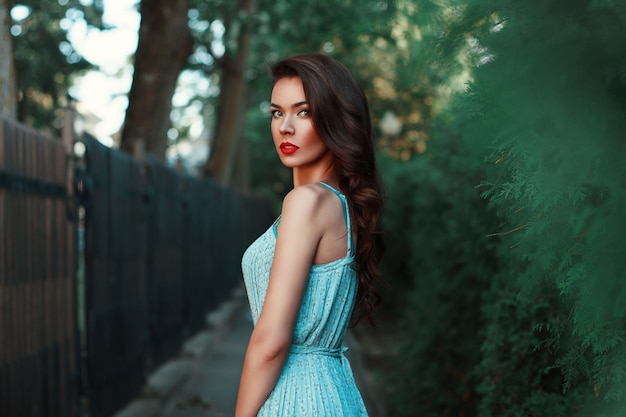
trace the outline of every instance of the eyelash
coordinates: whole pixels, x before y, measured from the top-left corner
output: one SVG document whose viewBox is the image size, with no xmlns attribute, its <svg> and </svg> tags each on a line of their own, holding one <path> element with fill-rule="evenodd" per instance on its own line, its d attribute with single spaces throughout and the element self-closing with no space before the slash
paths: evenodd
<svg viewBox="0 0 626 417">
<path fill-rule="evenodd" d="M 270 116 L 273 118 L 278 118 L 281 116 L 277 114 L 279 113 L 281 114 L 283 113 L 279 110 L 274 110 L 270 111 Z M 301 115 L 301 113 L 305 112 L 307 113 L 303 116 L 307 117 L 311 115 L 310 110 L 308 109 L 301 109 L 297 114 L 297 115 Z"/>
</svg>

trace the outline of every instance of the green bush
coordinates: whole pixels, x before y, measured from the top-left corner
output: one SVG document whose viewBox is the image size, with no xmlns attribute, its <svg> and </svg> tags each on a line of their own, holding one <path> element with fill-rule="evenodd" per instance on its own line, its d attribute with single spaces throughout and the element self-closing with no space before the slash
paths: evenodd
<svg viewBox="0 0 626 417">
<path fill-rule="evenodd" d="M 534 341 L 535 348 L 543 347 L 552 352 L 551 359 L 535 364 L 525 361 L 518 364 L 534 370 L 534 389 L 509 401 L 513 415 L 589 415 L 586 407 L 603 406 L 595 398 L 618 404 L 626 392 L 626 352 L 624 348 L 626 308 L 626 275 L 623 268 L 626 245 L 621 237 L 626 225 L 622 215 L 626 206 L 626 171 L 623 161 L 626 144 L 622 136 L 626 128 L 626 76 L 626 36 L 621 28 L 626 21 L 626 8 L 611 2 L 568 2 L 552 0 L 529 7 L 518 2 L 491 2 L 493 17 L 504 25 L 498 33 L 484 32 L 476 35 L 493 60 L 477 69 L 471 90 L 458 107 L 462 113 L 476 115 L 463 125 L 466 142 L 494 150 L 487 157 L 487 179 L 484 183 L 484 195 L 502 218 L 500 258 L 516 267 L 504 277 L 497 277 L 505 294 L 517 294 L 515 298 L 507 297 L 535 313 L 528 317 L 520 312 L 495 322 L 512 337 L 517 332 L 528 332 L 529 324 L 546 335 L 544 340 Z M 482 410 L 495 408 L 494 393 L 510 388 L 523 393 L 531 381 L 517 371 L 497 387 L 483 390 Z M 537 384 L 542 363 L 560 368 L 564 380 Z M 487 303 L 483 309 L 486 329 L 499 309 Z M 549 309 L 538 308 L 535 299 L 553 298 Z M 485 370 L 490 357 L 486 356 L 481 365 Z M 486 353 L 495 353 L 492 349 L 483 347 Z M 501 410 L 492 415 L 503 415 Z"/>
<path fill-rule="evenodd" d="M 430 39 L 433 57 L 469 49 L 475 60 L 470 87 L 443 115 L 461 138 L 434 128 L 429 152 L 404 163 L 385 164 L 389 195 L 387 223 L 389 253 L 384 271 L 405 300 L 403 345 L 388 384 L 394 416 L 553 416 L 618 417 L 626 414 L 626 274 L 625 270 L 626 192 L 626 139 L 626 9 L 620 1 L 547 1 L 530 3 L 510 0 L 476 0 L 443 7 L 441 2 L 430 2 L 429 13 L 447 13 L 448 19 L 432 19 L 440 39 Z M 475 155 L 482 155 L 483 163 L 477 165 Z M 475 195 L 478 184 L 483 201 Z"/>
<path fill-rule="evenodd" d="M 403 320 L 403 341 L 397 362 L 388 376 L 389 403 L 395 416 L 414 416 L 418 410 L 420 416 L 459 415 L 471 415 L 477 399 L 475 392 L 477 382 L 473 369 L 480 358 L 481 339 L 479 335 L 481 297 L 498 263 L 493 253 L 498 240 L 484 236 L 496 227 L 495 217 L 488 209 L 475 186 L 482 178 L 480 169 L 467 158 L 458 137 L 442 131 L 440 136 L 424 155 L 415 156 L 407 162 L 386 161 L 382 164 L 388 196 L 385 224 L 388 248 L 383 268 L 384 275 L 394 290 L 393 305 L 402 306 Z"/>
</svg>

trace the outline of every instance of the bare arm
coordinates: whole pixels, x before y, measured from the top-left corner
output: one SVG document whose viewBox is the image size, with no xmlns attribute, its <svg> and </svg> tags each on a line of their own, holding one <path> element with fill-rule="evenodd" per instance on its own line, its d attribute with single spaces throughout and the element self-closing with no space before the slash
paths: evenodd
<svg viewBox="0 0 626 417">
<path fill-rule="evenodd" d="M 318 208 L 320 201 L 319 194 L 307 187 L 298 187 L 290 192 L 284 199 L 273 262 L 266 297 L 258 320 L 250 339 L 244 362 L 236 406 L 236 417 L 251 417 L 256 415 L 274 387 L 283 367 L 290 348 L 294 329 L 308 277 L 323 230 L 322 221 Z"/>
</svg>

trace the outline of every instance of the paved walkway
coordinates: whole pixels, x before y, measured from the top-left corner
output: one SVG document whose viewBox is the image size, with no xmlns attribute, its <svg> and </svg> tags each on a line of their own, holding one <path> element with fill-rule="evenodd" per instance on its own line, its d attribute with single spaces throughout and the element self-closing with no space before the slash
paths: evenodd
<svg viewBox="0 0 626 417">
<path fill-rule="evenodd" d="M 163 365 L 150 376 L 142 395 L 117 413 L 114 417 L 233 417 L 240 374 L 247 344 L 252 328 L 246 297 L 243 289 L 237 289 L 231 300 L 222 304 L 218 309 L 207 316 L 208 326 L 186 342 L 180 356 L 172 359 Z M 360 349 L 354 338 L 348 336 L 345 343 L 350 349 L 347 355 L 351 363 L 355 377 L 363 395 L 370 417 L 383 417 L 382 408 L 374 392 L 360 356 Z"/>
<path fill-rule="evenodd" d="M 234 413 L 240 373 L 247 344 L 252 328 L 252 323 L 244 309 L 240 308 L 232 319 L 232 328 L 225 333 L 206 354 L 199 357 L 192 368 L 186 380 L 168 402 L 161 417 L 232 417 Z"/>
</svg>

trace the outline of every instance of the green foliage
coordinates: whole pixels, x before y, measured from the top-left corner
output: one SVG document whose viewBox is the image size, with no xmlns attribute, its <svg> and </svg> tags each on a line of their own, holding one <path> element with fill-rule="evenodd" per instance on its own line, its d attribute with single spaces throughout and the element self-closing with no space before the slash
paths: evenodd
<svg viewBox="0 0 626 417">
<path fill-rule="evenodd" d="M 477 415 L 483 417 L 551 416 L 562 417 L 577 415 L 592 398 L 592 392 L 580 384 L 566 396 L 562 390 L 565 377 L 555 364 L 555 360 L 566 348 L 562 337 L 567 321 L 567 306 L 558 296 L 558 292 L 549 286 L 538 288 L 534 298 L 527 294 L 520 294 L 513 285 L 519 273 L 524 271 L 525 263 L 509 260 L 508 264 L 502 264 L 500 271 L 491 278 L 490 288 L 484 293 L 482 308 L 482 333 L 481 359 L 475 371 L 480 382 L 477 388 L 480 398 Z M 588 355 L 578 349 L 576 360 L 584 366 Z M 571 379 L 578 384 L 583 380 L 584 375 L 571 375 Z"/>
<path fill-rule="evenodd" d="M 620 236 L 626 225 L 622 214 L 626 206 L 625 168 L 622 160 L 626 145 L 623 136 L 626 126 L 626 77 L 626 36 L 621 28 L 626 21 L 626 8 L 616 2 L 567 2 L 554 0 L 528 6 L 515 2 L 479 2 L 483 11 L 488 3 L 493 21 L 473 33 L 494 61 L 478 67 L 467 98 L 456 111 L 472 116 L 463 127 L 469 144 L 493 151 L 487 158 L 488 176 L 483 185 L 483 194 L 498 211 L 503 221 L 498 231 L 503 243 L 499 256 L 523 267 L 508 276 L 508 291 L 520 291 L 518 302 L 528 307 L 543 288 L 560 295 L 555 313 L 564 324 L 542 328 L 559 340 L 560 348 L 552 359 L 563 373 L 564 407 L 557 407 L 554 396 L 538 399 L 545 393 L 555 393 L 555 382 L 537 392 L 528 393 L 506 407 L 510 410 L 525 410 L 531 403 L 540 405 L 534 415 L 573 415 L 573 409 L 594 394 L 608 401 L 622 400 L 625 393 L 626 353 L 623 348 L 626 289 L 623 262 L 626 246 Z M 504 384 L 484 390 L 483 408 L 495 410 L 498 403 L 494 396 L 503 389 Z M 508 383 L 513 387 L 525 387 L 529 380 L 516 372 Z M 512 327 L 519 331 L 520 317 L 512 314 L 508 323 L 499 323 L 503 328 Z M 537 322 L 547 322 L 546 312 L 538 310 L 529 318 Z M 486 306 L 486 319 L 493 315 L 494 306 Z"/>
<path fill-rule="evenodd" d="M 436 178 L 437 169 L 448 171 L 440 160 L 426 170 L 426 163 L 389 164 L 390 203 L 387 230 L 392 235 L 387 270 L 407 302 L 405 344 L 400 353 L 397 380 L 388 393 L 397 415 L 556 416 L 619 417 L 626 411 L 626 364 L 625 331 L 626 307 L 625 244 L 621 236 L 626 227 L 626 167 L 622 162 L 626 146 L 626 31 L 626 8 L 618 1 L 571 2 L 556 0 L 533 3 L 477 0 L 419 3 L 416 20 L 424 34 L 424 61 L 416 72 L 448 85 L 466 69 L 472 82 L 451 108 L 444 108 L 438 119 L 461 133 L 465 160 L 458 158 L 458 165 L 475 169 L 474 161 L 484 160 L 480 193 L 498 217 L 498 223 L 488 223 L 488 211 L 476 204 L 468 213 L 458 208 L 448 216 L 483 225 L 482 233 L 497 241 L 497 251 L 486 244 L 467 271 L 486 271 L 482 281 L 469 288 L 446 269 L 463 239 L 446 242 L 445 237 L 455 237 L 453 222 L 436 219 L 440 206 L 428 207 L 424 222 L 401 215 L 423 213 L 417 194 L 432 195 L 424 184 L 440 185 L 451 181 Z M 479 185 L 476 177 L 460 184 L 450 198 L 452 207 L 466 207 L 467 195 L 463 188 Z M 459 308 L 477 321 L 456 320 Z M 433 132 L 431 150 L 442 139 L 440 132 Z M 469 403 L 458 394 L 470 385 Z M 449 369 L 463 369 L 461 381 Z M 429 256 L 418 255 L 425 241 Z"/>
<path fill-rule="evenodd" d="M 491 276 L 497 268 L 494 252 L 498 240 L 485 237 L 486 232 L 495 227 L 495 217 L 487 208 L 475 186 L 483 178 L 480 168 L 467 157 L 458 137 L 448 132 L 437 130 L 437 135 L 427 153 L 415 157 L 404 163 L 384 159 L 382 165 L 388 196 L 385 220 L 387 252 L 383 267 L 384 277 L 394 290 L 386 298 L 390 305 L 402 306 L 404 341 L 396 365 L 387 378 L 389 404 L 395 416 L 414 416 L 417 409 L 422 416 L 456 415 L 474 415 L 477 398 L 475 387 L 478 381 L 473 370 L 480 358 L 481 338 L 479 334 L 481 299 Z"/>
<path fill-rule="evenodd" d="M 13 6 L 28 7 L 29 13 L 25 19 L 13 23 L 14 58 L 17 78 L 16 83 L 18 94 L 18 120 L 38 128 L 49 130 L 58 129 L 61 116 L 61 106 L 66 103 L 67 91 L 72 82 L 72 75 L 78 72 L 90 68 L 90 64 L 74 50 L 67 38 L 68 25 L 84 18 L 93 26 L 101 27 L 102 3 L 97 1 L 86 7 L 84 1 L 74 0 L 22 0 L 13 4 Z"/>
</svg>

